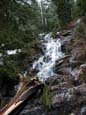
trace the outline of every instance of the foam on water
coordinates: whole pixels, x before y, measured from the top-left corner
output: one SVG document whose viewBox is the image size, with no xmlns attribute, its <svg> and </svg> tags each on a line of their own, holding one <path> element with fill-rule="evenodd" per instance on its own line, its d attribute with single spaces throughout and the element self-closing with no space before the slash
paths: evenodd
<svg viewBox="0 0 86 115">
<path fill-rule="evenodd" d="M 33 63 L 33 69 L 39 70 L 38 71 L 37 75 L 40 81 L 44 81 L 48 78 L 54 75 L 55 74 L 53 70 L 54 70 L 54 68 L 56 61 L 62 58 L 63 56 L 63 54 L 61 50 L 61 43 L 60 39 L 54 39 L 51 37 L 51 33 L 50 33 L 46 35 L 45 35 L 42 40 L 41 40 L 44 47 L 44 55 L 41 56 L 38 60 Z"/>
</svg>

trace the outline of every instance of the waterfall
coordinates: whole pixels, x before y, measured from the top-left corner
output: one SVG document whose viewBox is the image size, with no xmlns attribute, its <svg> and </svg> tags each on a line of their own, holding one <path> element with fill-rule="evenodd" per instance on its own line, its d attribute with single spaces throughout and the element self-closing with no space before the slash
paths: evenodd
<svg viewBox="0 0 86 115">
<path fill-rule="evenodd" d="M 33 63 L 33 69 L 34 69 L 38 70 L 37 77 L 38 77 L 40 81 L 44 81 L 48 78 L 56 74 L 54 72 L 54 68 L 56 61 L 57 61 L 63 57 L 64 55 L 61 50 L 61 40 L 59 39 L 54 39 L 51 37 L 52 33 L 48 33 L 50 34 L 45 35 L 41 40 L 44 47 L 43 49 L 44 55 L 43 55 L 37 60 Z"/>
</svg>

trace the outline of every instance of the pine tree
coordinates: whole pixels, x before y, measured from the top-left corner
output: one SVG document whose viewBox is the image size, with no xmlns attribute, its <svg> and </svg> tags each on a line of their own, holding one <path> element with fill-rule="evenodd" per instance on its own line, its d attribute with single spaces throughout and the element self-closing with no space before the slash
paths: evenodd
<svg viewBox="0 0 86 115">
<path fill-rule="evenodd" d="M 56 9 L 59 21 L 60 26 L 63 27 L 65 25 L 69 22 L 70 22 L 71 18 L 71 0 L 52 0 L 55 4 L 57 8 L 58 9 Z"/>
<path fill-rule="evenodd" d="M 39 8 L 37 4 L 36 0 L 32 0 L 30 5 L 26 0 L 0 0 L 0 56 L 1 54 L 0 59 L 0 76 L 5 76 L 12 77 L 16 76 L 16 73 L 20 72 L 26 65 L 24 64 L 26 64 L 24 60 L 29 56 L 35 52 L 33 48 L 32 49 L 32 45 L 36 43 L 36 37 L 39 37 L 36 35 L 40 32 L 39 25 L 38 27 L 40 21 L 39 14 Z M 14 49 L 18 50 L 16 49 L 20 50 L 21 48 L 21 52 L 16 54 L 17 55 L 9 55 L 8 56 L 7 51 L 12 50 L 16 50 Z M 31 53 L 31 54 L 28 53 L 32 52 Z"/>
<path fill-rule="evenodd" d="M 78 11 L 76 11 L 78 16 L 86 16 L 86 0 L 77 0 L 76 2 L 77 8 L 76 10 Z"/>
</svg>

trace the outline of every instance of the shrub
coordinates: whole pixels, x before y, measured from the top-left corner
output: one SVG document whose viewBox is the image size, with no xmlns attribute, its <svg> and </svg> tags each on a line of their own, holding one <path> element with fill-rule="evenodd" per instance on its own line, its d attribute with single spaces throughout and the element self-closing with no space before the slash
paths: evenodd
<svg viewBox="0 0 86 115">
<path fill-rule="evenodd" d="M 46 109 L 47 110 L 51 109 L 51 104 L 52 100 L 51 102 L 52 97 L 51 93 L 49 91 L 49 86 L 46 85 L 44 88 L 43 93 L 41 97 L 41 101 L 44 106 Z"/>
</svg>

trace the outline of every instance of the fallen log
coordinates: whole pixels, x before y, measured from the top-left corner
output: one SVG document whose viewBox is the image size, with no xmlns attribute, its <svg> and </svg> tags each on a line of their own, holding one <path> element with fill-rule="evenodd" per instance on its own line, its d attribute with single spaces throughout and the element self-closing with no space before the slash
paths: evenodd
<svg viewBox="0 0 86 115">
<path fill-rule="evenodd" d="M 21 77 L 20 79 L 20 83 L 19 88 L 15 96 L 11 99 L 7 105 L 4 106 L 6 107 L 3 107 L 0 111 L 0 115 L 9 115 L 10 114 L 15 110 L 22 104 L 26 101 L 24 100 L 27 100 L 33 93 L 38 92 L 36 91 L 42 88 L 43 88 L 43 84 L 36 78 L 34 78 L 27 80 L 29 79 L 25 77 Z"/>
</svg>

